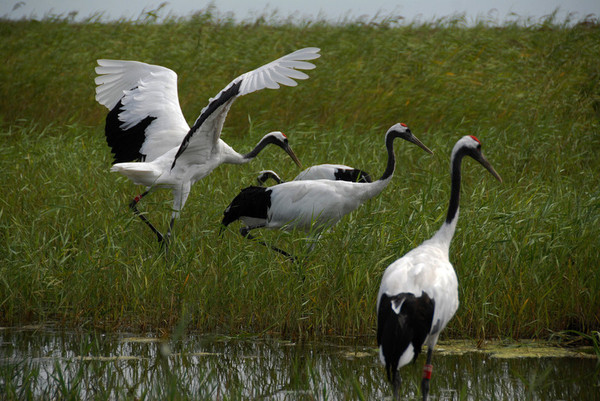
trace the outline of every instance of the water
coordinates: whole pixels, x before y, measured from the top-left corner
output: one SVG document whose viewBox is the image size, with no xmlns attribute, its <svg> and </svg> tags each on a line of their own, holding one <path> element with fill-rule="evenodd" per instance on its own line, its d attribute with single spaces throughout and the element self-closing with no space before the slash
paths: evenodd
<svg viewBox="0 0 600 401">
<path fill-rule="evenodd" d="M 126 334 L 70 333 L 28 329 L 24 330 L 0 329 L 0 398 L 33 399 L 189 399 L 210 400 L 233 399 L 307 400 L 392 399 L 374 346 L 341 345 L 341 341 L 299 344 L 272 339 L 193 335 L 186 335 L 183 339 L 167 341 L 149 337 L 136 337 Z M 441 344 L 434 356 L 434 371 L 431 384 L 430 400 L 600 400 L 600 385 L 598 359 L 573 351 L 520 346 L 486 347 L 489 352 L 477 352 L 470 344 L 452 342 Z M 403 400 L 419 400 L 420 373 L 424 362 L 422 355 L 417 363 L 403 368 Z M 531 355 L 527 357 L 510 357 L 516 355 Z"/>
</svg>

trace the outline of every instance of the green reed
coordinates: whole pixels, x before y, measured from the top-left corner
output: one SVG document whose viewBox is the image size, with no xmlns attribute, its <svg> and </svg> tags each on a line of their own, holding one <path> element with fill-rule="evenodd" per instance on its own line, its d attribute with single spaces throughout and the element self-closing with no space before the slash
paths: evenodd
<svg viewBox="0 0 600 401">
<path fill-rule="evenodd" d="M 293 338 L 340 334 L 373 340 L 375 324 L 375 299 L 384 267 L 433 234 L 442 223 L 448 202 L 450 150 L 457 139 L 466 134 L 478 135 L 488 158 L 505 181 L 501 185 L 475 163 L 464 162 L 461 213 L 450 256 L 459 276 L 461 307 L 444 335 L 448 337 L 545 337 L 560 330 L 597 331 L 600 326 L 600 277 L 598 273 L 600 226 L 600 192 L 598 188 L 600 93 L 600 29 L 593 23 L 568 26 L 551 19 L 532 25 L 466 26 L 455 20 L 402 26 L 353 22 L 338 25 L 319 21 L 293 24 L 239 23 L 208 12 L 185 19 L 172 19 L 162 24 L 140 21 L 74 23 L 60 18 L 37 21 L 0 21 L 0 53 L 6 61 L 0 67 L 1 188 L 0 211 L 0 322 L 7 325 L 54 320 L 66 326 L 168 330 L 185 315 L 188 328 L 231 333 L 276 333 Z M 225 125 L 223 139 L 243 152 L 270 130 L 283 130 L 305 166 L 328 162 L 361 167 L 377 177 L 385 167 L 384 133 L 393 123 L 404 122 L 435 153 L 433 157 L 406 143 L 396 143 L 397 172 L 388 188 L 323 235 L 312 253 L 303 233 L 260 232 L 263 239 L 300 256 L 302 263 L 296 265 L 239 235 L 235 224 L 218 236 L 223 209 L 241 188 L 254 183 L 258 170 L 272 168 L 288 180 L 298 173 L 281 151 L 268 151 L 246 166 L 222 166 L 195 186 L 176 226 L 170 252 L 161 251 L 150 231 L 128 210 L 127 203 L 142 190 L 109 171 L 111 156 L 103 138 L 104 108 L 94 102 L 94 66 L 97 58 L 134 59 L 167 66 L 179 73 L 179 93 L 184 114 L 191 122 L 210 97 L 238 75 L 304 45 L 321 47 L 322 54 L 308 80 L 295 87 L 252 94 L 235 101 Z M 166 227 L 170 213 L 170 194 L 165 191 L 151 195 L 140 207 L 160 227 Z"/>
</svg>

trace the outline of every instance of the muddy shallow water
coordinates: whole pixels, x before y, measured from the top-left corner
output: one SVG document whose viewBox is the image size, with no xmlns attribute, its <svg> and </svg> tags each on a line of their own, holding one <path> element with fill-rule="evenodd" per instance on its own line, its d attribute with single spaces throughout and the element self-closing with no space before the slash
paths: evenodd
<svg viewBox="0 0 600 401">
<path fill-rule="evenodd" d="M 391 392 L 387 383 L 374 346 L 346 345 L 339 338 L 328 342 L 295 343 L 263 338 L 188 334 L 178 339 L 163 339 L 129 334 L 71 333 L 26 328 L 22 329 L 0 329 L 0 394 L 7 394 L 19 399 L 52 399 L 70 397 L 77 399 L 252 399 L 295 400 L 390 399 Z M 600 400 L 600 368 L 597 358 L 586 349 L 568 349 L 544 346 L 532 342 L 503 345 L 487 343 L 479 348 L 469 341 L 441 342 L 434 356 L 434 370 L 431 385 L 431 400 Z M 404 400 L 420 400 L 419 382 L 424 355 L 416 363 L 402 369 Z"/>
</svg>

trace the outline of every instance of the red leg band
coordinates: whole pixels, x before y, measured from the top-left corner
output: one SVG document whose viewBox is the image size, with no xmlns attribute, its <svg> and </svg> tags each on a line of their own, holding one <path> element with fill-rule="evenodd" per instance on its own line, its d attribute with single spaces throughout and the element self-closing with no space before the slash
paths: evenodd
<svg viewBox="0 0 600 401">
<path fill-rule="evenodd" d="M 141 195 L 137 195 L 134 199 L 135 203 L 138 203 L 141 199 Z"/>
<path fill-rule="evenodd" d="M 423 378 L 426 379 L 431 379 L 431 378 L 433 367 L 431 364 L 426 364 L 425 366 L 424 364 L 423 374 Z"/>
</svg>

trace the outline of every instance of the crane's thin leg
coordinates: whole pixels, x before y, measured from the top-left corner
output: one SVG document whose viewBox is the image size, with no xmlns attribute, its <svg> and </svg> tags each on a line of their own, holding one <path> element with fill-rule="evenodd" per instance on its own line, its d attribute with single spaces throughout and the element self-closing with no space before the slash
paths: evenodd
<svg viewBox="0 0 600 401">
<path fill-rule="evenodd" d="M 257 240 L 257 242 L 264 246 L 268 247 L 277 252 L 287 257 L 294 262 L 298 261 L 294 256 L 279 248 L 267 244 L 263 241 Z M 250 230 L 257 228 L 261 228 L 265 225 L 257 225 L 259 226 L 245 227 L 240 228 L 240 234 L 244 237 L 250 240 L 256 240 L 256 238 L 250 234 Z"/>
<path fill-rule="evenodd" d="M 421 386 L 423 401 L 427 401 L 428 397 L 429 389 L 429 380 L 430 382 L 433 367 L 431 363 L 433 351 L 433 346 L 428 346 L 427 359 L 426 363 L 423 370 L 423 376 Z"/>
<path fill-rule="evenodd" d="M 163 235 L 159 232 L 141 212 L 137 209 L 137 205 L 141 200 L 143 198 L 151 192 L 150 188 L 141 194 L 135 197 L 131 202 L 129 206 L 133 211 L 144 223 L 148 225 L 153 232 L 157 235 L 158 242 L 162 243 L 164 239 Z"/>
<path fill-rule="evenodd" d="M 310 236 L 309 235 L 308 242 L 309 240 L 309 245 L 307 249 L 307 252 L 312 252 L 316 246 L 321 236 L 321 233 L 319 232 L 315 234 Z"/>
<path fill-rule="evenodd" d="M 159 241 L 161 245 L 161 248 L 164 247 L 165 251 L 169 252 L 168 251 L 171 235 L 175 220 L 176 220 L 178 213 L 174 213 L 172 217 L 166 234 L 161 241 L 160 239 Z"/>
<path fill-rule="evenodd" d="M 400 400 L 401 377 L 398 370 L 395 370 L 392 375 L 393 398 L 395 400 Z"/>
<path fill-rule="evenodd" d="M 165 237 L 165 241 L 168 245 L 168 243 L 170 240 L 171 234 L 175 221 L 177 217 L 174 215 L 173 215 L 170 222 L 168 230 Z"/>
</svg>

